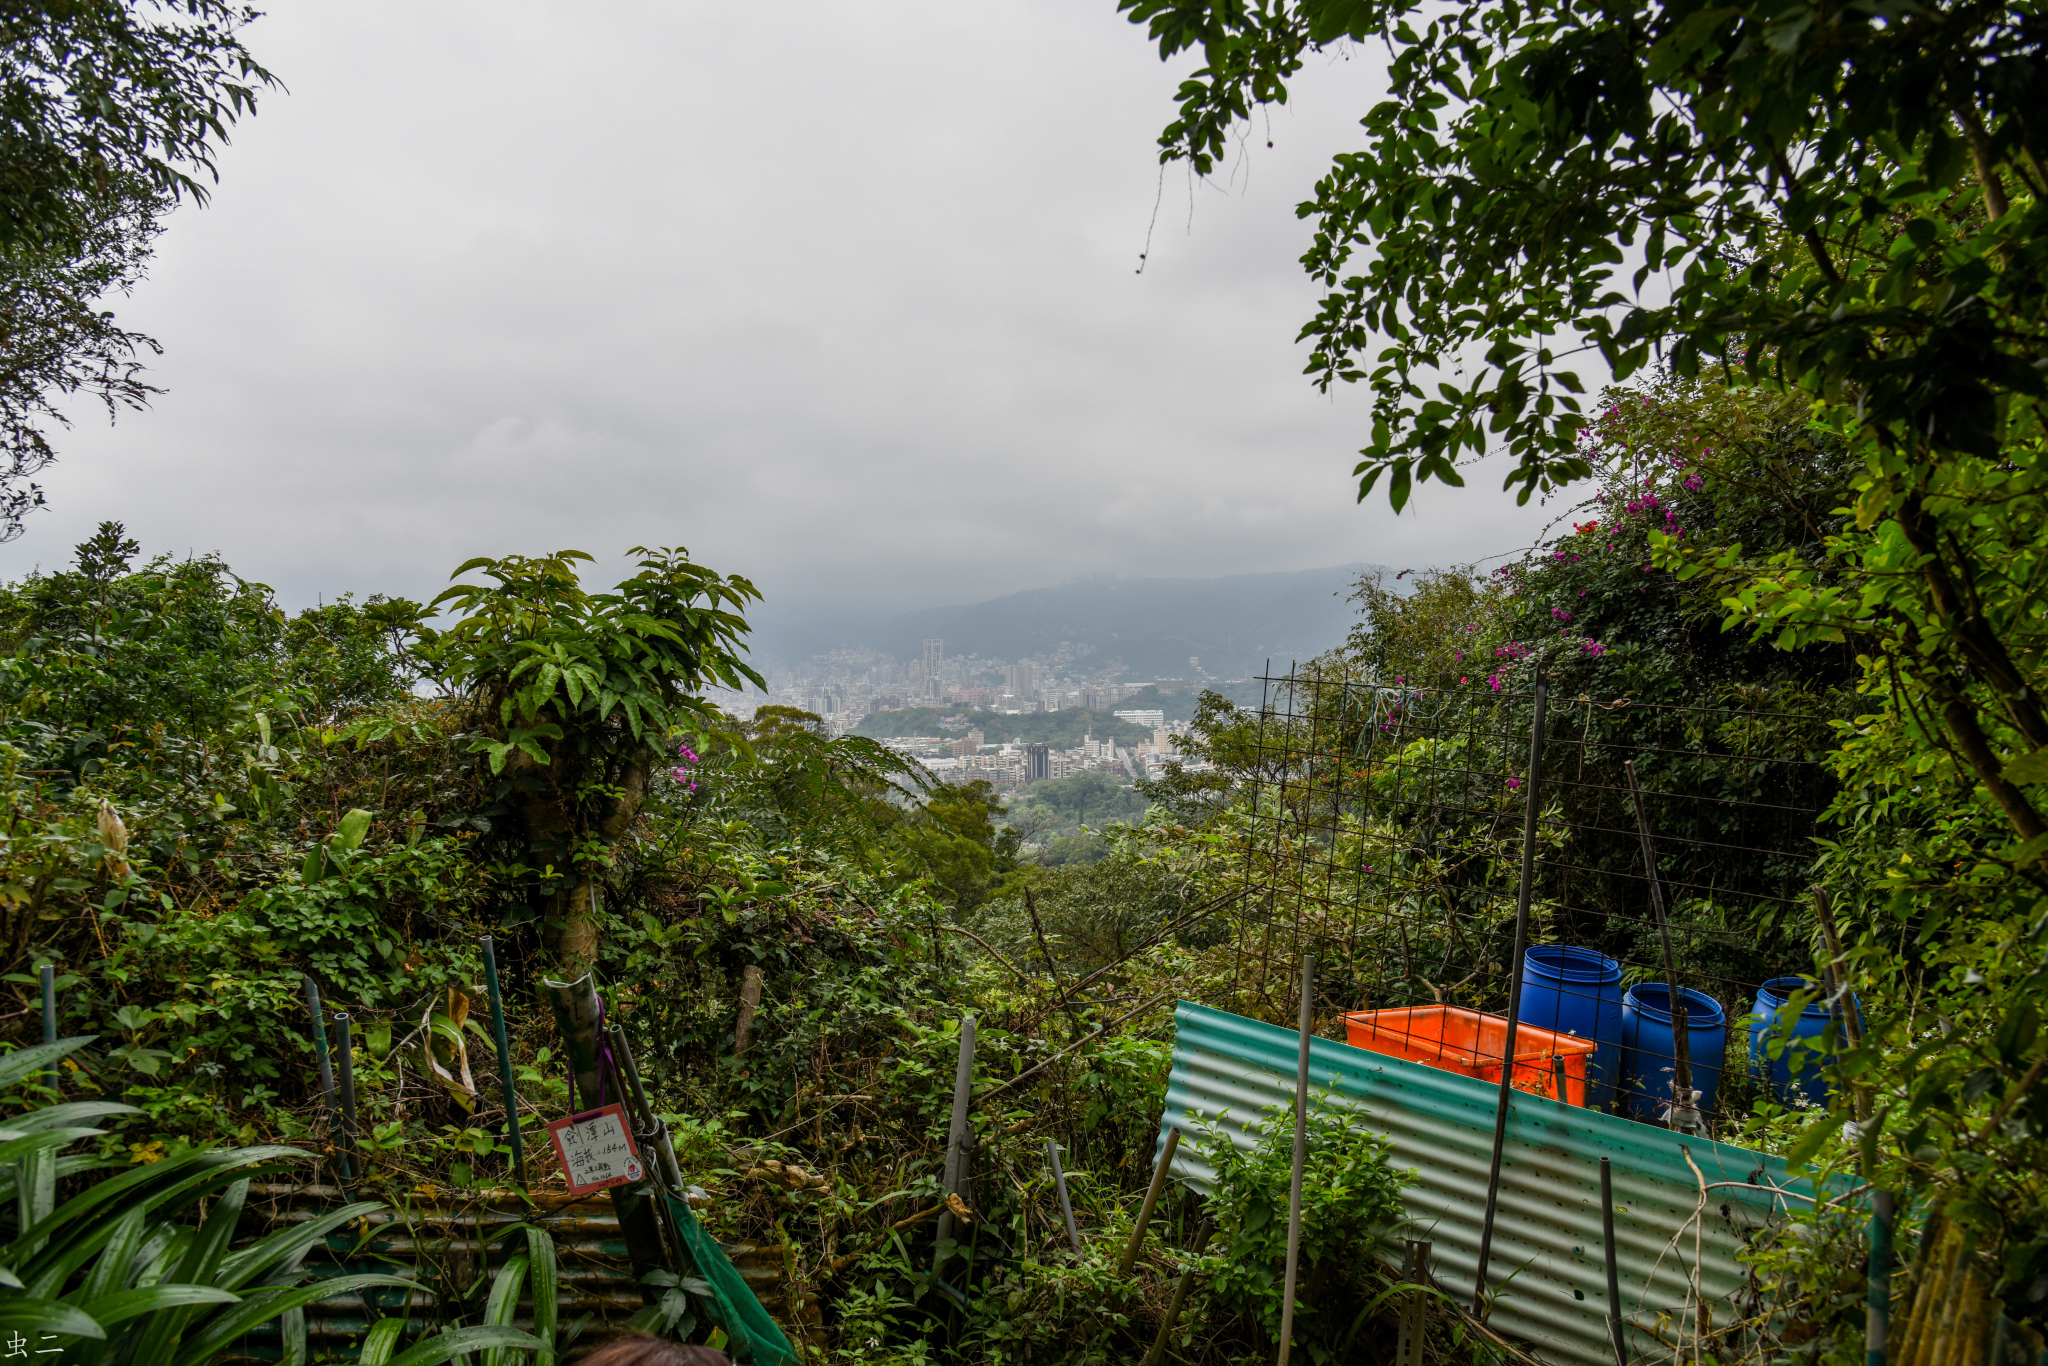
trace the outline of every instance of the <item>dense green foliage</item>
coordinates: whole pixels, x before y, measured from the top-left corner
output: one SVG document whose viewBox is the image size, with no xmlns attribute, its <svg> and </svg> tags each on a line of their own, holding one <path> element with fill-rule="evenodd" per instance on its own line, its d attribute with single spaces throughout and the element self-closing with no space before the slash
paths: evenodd
<svg viewBox="0 0 2048 1366">
<path fill-rule="evenodd" d="M 256 14 L 248 7 L 212 0 L 143 5 L 121 0 L 64 0 L 8 6 L 0 18 L 0 302 L 0 331 L 8 339 L 0 363 L 0 541 L 20 535 L 22 516 L 42 501 L 30 478 L 55 457 L 45 423 L 65 421 L 59 403 L 82 391 L 114 412 L 143 404 L 156 390 L 141 378 L 139 356 L 157 350 L 153 340 L 117 326 L 103 301 L 138 284 L 164 214 L 182 197 L 203 203 L 230 126 L 254 110 L 259 89 L 275 82 L 242 45 L 239 32 Z"/>
<path fill-rule="evenodd" d="M 1401 2 L 1125 0 L 1168 55 L 1198 45 L 1205 56 L 1161 145 L 1205 173 L 1255 104 L 1278 101 L 1315 48 L 1355 41 L 1389 54 L 1389 96 L 1365 114 L 1365 147 L 1339 155 L 1300 211 L 1317 225 L 1305 264 L 1325 296 L 1306 328 L 1320 382 L 1367 382 L 1375 392 L 1374 425 L 1357 470 L 1362 498 L 1382 480 L 1397 510 L 1421 480 L 1461 483 L 1454 461 L 1504 445 L 1523 500 L 1602 471 L 1673 515 L 1622 525 L 1650 575 L 1675 574 L 1690 612 L 1647 620 L 1613 578 L 1592 616 L 1532 590 L 1598 644 L 1663 641 L 1627 668 L 1646 687 L 1658 669 L 1759 689 L 1779 708 L 1828 724 L 1832 744 L 1780 735 L 1777 745 L 1820 754 L 1834 791 L 1804 874 L 1832 901 L 1839 927 L 1797 916 L 1791 929 L 1820 941 L 1822 964 L 1886 1008 L 1842 1056 L 1831 1114 L 1807 1127 L 1792 1153 L 1838 1163 L 1903 1196 L 1913 1217 L 1962 1230 L 1957 1278 L 2031 1332 L 2048 1322 L 2048 1118 L 2044 875 L 2048 875 L 2048 710 L 2042 706 L 2044 358 L 2048 358 L 2048 126 L 2040 120 L 2048 23 L 2036 5 L 1528 6 L 1505 0 L 1445 12 Z M 1835 1280 L 1825 1228 L 1770 1255 L 1778 1287 L 1804 1304 L 1785 1334 L 1763 1323 L 1752 1349 L 1857 1358 L 1861 1322 L 1850 1300 L 1799 1292 Z M 1752 507 L 1689 523 L 1670 471 L 1715 472 L 1706 451 L 1815 476 L 1759 486 Z M 1719 390 L 1611 393 L 1589 414 L 1574 357 L 1594 349 L 1621 381 L 1663 357 L 1682 382 L 1713 378 Z M 1613 508 L 1599 530 L 1555 547 L 1597 565 Z M 1577 574 L 1531 576 L 1545 591 L 1588 575 Z M 1710 606 L 1731 636 L 1706 642 Z"/>
</svg>

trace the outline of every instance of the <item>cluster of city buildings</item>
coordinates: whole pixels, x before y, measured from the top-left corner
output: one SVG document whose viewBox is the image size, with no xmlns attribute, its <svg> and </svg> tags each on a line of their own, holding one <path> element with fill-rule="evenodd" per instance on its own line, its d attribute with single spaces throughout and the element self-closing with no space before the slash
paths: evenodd
<svg viewBox="0 0 2048 1366">
<path fill-rule="evenodd" d="M 1011 742 L 989 745 L 979 728 L 968 729 L 963 736 L 898 737 L 881 741 L 886 747 L 916 759 L 943 782 L 988 781 L 997 792 L 1013 792 L 1037 781 L 1067 778 L 1086 771 L 1104 772 L 1122 781 L 1163 777 L 1167 762 L 1177 760 L 1190 770 L 1203 766 L 1182 756 L 1176 745 L 1187 729 L 1186 723 L 1168 726 L 1156 712 L 1144 713 L 1157 721 L 1149 741 L 1123 745 L 1110 738 L 1098 740 L 1089 733 L 1079 746 L 1060 750 L 1047 743 Z"/>
<path fill-rule="evenodd" d="M 845 649 L 818 656 L 800 665 L 778 667 L 770 671 L 768 697 L 751 696 L 743 701 L 791 707 L 821 716 L 835 733 L 845 733 L 871 713 L 918 707 L 955 707 L 1011 714 L 1049 712 L 1080 708 L 1109 711 L 1126 698 L 1152 687 L 1165 694 L 1197 688 L 1211 681 L 1197 658 L 1190 658 L 1188 677 L 1139 682 L 1121 678 L 1122 665 L 1092 666 L 1085 662 L 1094 652 L 1086 643 L 1062 642 L 1051 655 L 1010 660 L 977 656 L 948 657 L 942 637 L 924 640 L 921 658 L 904 661 L 872 649 Z"/>
</svg>

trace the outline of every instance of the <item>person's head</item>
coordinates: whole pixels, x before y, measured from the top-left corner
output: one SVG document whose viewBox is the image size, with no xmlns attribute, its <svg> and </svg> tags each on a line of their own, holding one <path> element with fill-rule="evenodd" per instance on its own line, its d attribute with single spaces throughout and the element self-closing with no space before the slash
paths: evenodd
<svg viewBox="0 0 2048 1366">
<path fill-rule="evenodd" d="M 677 1343 L 645 1334 L 634 1333 L 614 1339 L 582 1358 L 578 1366 L 733 1366 L 732 1360 L 726 1353 L 706 1346 Z"/>
</svg>

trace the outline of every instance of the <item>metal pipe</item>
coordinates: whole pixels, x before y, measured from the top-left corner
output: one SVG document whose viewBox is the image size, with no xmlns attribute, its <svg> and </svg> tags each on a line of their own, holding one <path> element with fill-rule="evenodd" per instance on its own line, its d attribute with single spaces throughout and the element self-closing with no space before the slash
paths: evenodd
<svg viewBox="0 0 2048 1366">
<path fill-rule="evenodd" d="M 1652 833 L 1631 758 L 1624 764 L 1638 825 L 1647 880 L 1660 935 L 1669 996 L 1674 1054 L 1672 1102 L 1668 1126 L 1675 1130 L 1697 1131 L 1702 1128 L 1694 1103 L 1691 1082 L 1688 1030 L 1684 997 L 1676 971 L 1665 900 L 1657 870 Z"/>
<path fill-rule="evenodd" d="M 1503 1046 L 1502 1069 L 1471 1312 L 1483 1320 L 1487 1275 L 1496 1214 L 1515 1062 L 1522 977 L 1522 962 L 1526 949 L 1529 911 L 1534 877 L 1534 855 L 1546 710 L 1546 690 L 1539 680 L 1534 690 L 1516 919 L 1509 978 L 1510 992 Z"/>
<path fill-rule="evenodd" d="M 486 977 L 494 1044 L 497 1052 L 503 1104 L 506 1116 L 507 1140 L 511 1150 L 515 1179 L 522 1188 L 528 1182 L 520 1126 L 519 1109 L 493 937 L 485 934 L 480 942 Z"/>
<path fill-rule="evenodd" d="M 1061 1164 L 1057 1142 L 1049 1137 L 1046 1143 L 1052 1173 L 1060 1205 L 1072 1247 L 1078 1253 L 1081 1249 L 1081 1242 Z"/>
<path fill-rule="evenodd" d="M 943 1184 L 946 1193 L 959 1195 L 964 1203 L 973 1204 L 961 1189 L 965 1182 L 963 1174 L 969 1126 L 975 1046 L 975 1017 L 971 1014 L 962 1017 L 960 1024 L 955 1088 L 944 1167 Z M 939 1217 L 933 1269 L 935 1277 L 944 1262 L 944 1244 L 954 1233 L 955 1217 L 950 1210 Z"/>
<path fill-rule="evenodd" d="M 1567 1066 L 1562 1055 L 1553 1055 L 1554 1097 L 1562 1103 L 1569 1103 Z"/>
<path fill-rule="evenodd" d="M 1171 1334 L 1193 1287 L 1195 1272 L 1191 1268 L 1183 1271 L 1177 1280 L 1172 1296 L 1158 1332 L 1144 1362 L 1144 1366 L 1160 1366 L 1166 1353 Z M 1205 1218 L 1198 1227 L 1190 1248 L 1190 1256 L 1199 1256 L 1205 1249 L 1210 1239 L 1212 1224 Z"/>
<path fill-rule="evenodd" d="M 622 1026 L 611 1026 L 608 1031 L 615 1058 L 624 1076 L 628 1091 L 638 1108 L 644 1128 L 639 1137 L 653 1149 L 656 1169 L 664 1182 L 681 1199 L 685 1191 L 679 1167 L 665 1123 L 652 1109 L 643 1087 L 637 1064 Z"/>
<path fill-rule="evenodd" d="M 1618 1263 L 1614 1225 L 1614 1209 L 1610 1158 L 1602 1157 L 1600 1161 L 1600 1174 L 1603 1252 L 1604 1256 L 1609 1329 L 1617 1366 L 1628 1366 L 1618 1278 Z"/>
<path fill-rule="evenodd" d="M 55 995 L 54 965 L 45 963 L 39 973 L 41 994 L 43 1037 L 43 1043 L 54 1043 L 57 1037 Z M 61 1096 L 61 1073 L 57 1064 L 53 1063 L 46 1074 L 47 1083 L 55 1098 Z"/>
<path fill-rule="evenodd" d="M 352 1158 L 356 1146 L 358 1110 L 352 1056 L 352 1044 L 350 1014 L 344 1011 L 337 1011 L 334 1015 L 341 1074 L 343 1131 L 341 1149 L 344 1171 L 353 1176 Z"/>
<path fill-rule="evenodd" d="M 340 1170 L 338 1174 L 345 1193 L 352 1174 L 348 1160 L 336 1139 L 340 1128 L 335 1079 L 317 983 L 309 974 L 302 978 L 303 991 L 310 1018 L 322 1099 L 322 1109 L 328 1124 L 330 1142 L 334 1145 Z"/>
<path fill-rule="evenodd" d="M 1176 1126 L 1169 1131 L 1119 1266 L 1119 1275 L 1127 1276 L 1133 1268 L 1165 1182 L 1181 1136 L 1181 1130 Z"/>
<path fill-rule="evenodd" d="M 1407 1295 L 1398 1313 L 1394 1366 L 1424 1366 L 1426 1356 L 1427 1302 L 1421 1294 Z M 1403 1282 L 1425 1287 L 1430 1286 L 1431 1276 L 1429 1265 L 1433 1244 L 1425 1240 L 1408 1240 L 1401 1278 Z"/>
<path fill-rule="evenodd" d="M 1866 1322 L 1866 1366 L 1885 1366 L 1886 1361 L 1893 1248 L 1892 1244 L 1896 1197 L 1891 1191 L 1879 1190 L 1875 1194 L 1869 1232 L 1868 1296 Z"/>
<path fill-rule="evenodd" d="M 1302 1216 L 1302 1190 L 1306 1152 L 1306 1118 L 1314 979 L 1314 959 L 1304 952 L 1299 1015 L 1299 1043 L 1294 1115 L 1294 1134 L 1290 1186 L 1289 1214 L 1278 1366 L 1287 1366 L 1290 1357 L 1295 1295 L 1299 1270 L 1299 1250 Z"/>
</svg>

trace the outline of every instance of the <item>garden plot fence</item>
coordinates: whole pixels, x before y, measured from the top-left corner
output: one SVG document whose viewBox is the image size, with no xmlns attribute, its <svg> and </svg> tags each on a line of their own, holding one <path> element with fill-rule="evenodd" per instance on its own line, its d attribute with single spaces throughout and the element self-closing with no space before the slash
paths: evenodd
<svg viewBox="0 0 2048 1366">
<path fill-rule="evenodd" d="M 1824 715 L 1705 706 L 1656 706 L 1552 693 L 1540 709 L 1530 693 L 1440 692 L 1297 675 L 1266 680 L 1267 700 L 1223 761 L 1243 775 L 1227 850 L 1238 886 L 1224 932 L 1235 936 L 1231 996 L 1248 1015 L 1293 1020 L 1302 952 L 1316 957 L 1318 1027 L 1373 1048 L 1498 1078 L 1501 1039 L 1477 1033 L 1504 1019 L 1520 978 L 1516 1087 L 1655 1122 L 1670 1102 L 1681 1037 L 1706 1133 L 1747 1112 L 1760 1087 L 1792 1107 L 1826 1098 L 1826 1058 L 1845 1003 L 1831 998 L 1825 946 L 1808 940 L 1817 818 L 1834 790 L 1822 759 L 1834 738 Z M 1529 868 L 1525 955 L 1514 952 L 1523 859 Z M 1752 1069 L 1750 1019 L 1758 1003 L 1773 1023 Z"/>
<path fill-rule="evenodd" d="M 1243 1146 L 1268 1109 L 1293 1099 L 1298 1034 L 1265 1021 L 1296 1018 L 1304 954 L 1315 961 L 1310 1085 L 1390 1140 L 1396 1165 L 1415 1169 L 1409 1208 L 1448 1294 L 1482 1303 L 1492 1323 L 1558 1360 L 1613 1362 L 1601 1235 L 1600 1158 L 1613 1163 L 1625 1356 L 1692 1354 L 1754 1312 L 1736 1250 L 1811 1191 L 1774 1160 L 1716 1141 L 1763 1097 L 1792 1108 L 1826 1101 L 1832 1051 L 1861 1018 L 1835 988 L 1812 881 L 1817 820 L 1834 792 L 1823 758 L 1835 739 L 1826 714 L 1733 706 L 1646 706 L 1623 699 L 1481 687 L 1448 691 L 1373 685 L 1301 671 L 1265 680 L 1265 700 L 1216 742 L 1217 768 L 1235 775 L 1223 850 L 1236 885 L 1229 909 L 1207 932 L 1227 936 L 1237 1015 L 1183 1005 L 1164 1126 L 1214 1131 Z M 1173 1168 L 1199 1189 L 1211 1174 L 1197 1143 L 1183 1146 Z"/>
</svg>

